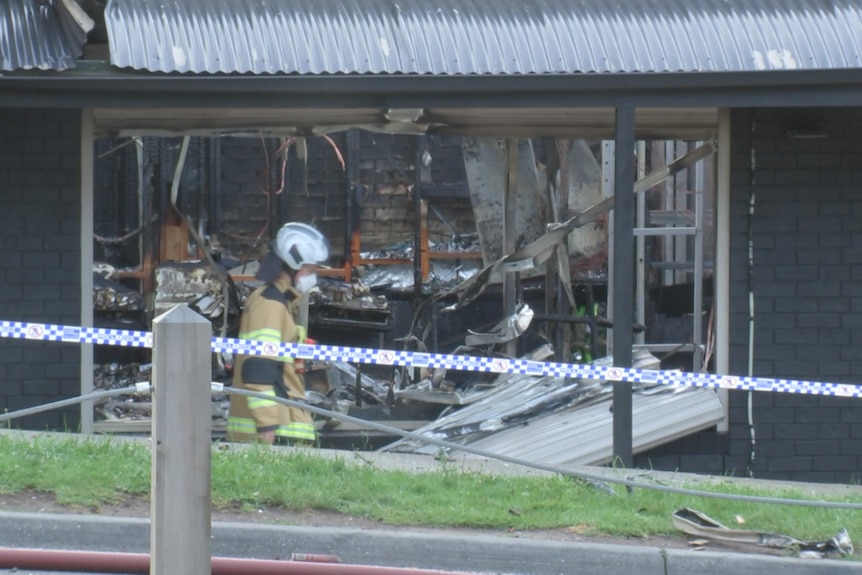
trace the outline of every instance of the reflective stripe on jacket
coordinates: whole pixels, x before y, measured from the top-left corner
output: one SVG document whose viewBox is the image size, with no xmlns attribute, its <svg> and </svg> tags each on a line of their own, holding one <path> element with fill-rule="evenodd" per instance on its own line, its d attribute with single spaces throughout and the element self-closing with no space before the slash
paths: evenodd
<svg viewBox="0 0 862 575">
<path fill-rule="evenodd" d="M 247 300 L 241 317 L 239 339 L 249 339 L 278 344 L 304 341 L 306 331 L 295 323 L 296 302 L 301 295 L 291 287 L 289 280 L 281 278 L 274 282 L 257 288 Z M 235 395 L 231 395 L 227 437 L 229 441 L 257 441 L 259 432 L 274 431 L 278 437 L 314 442 L 316 436 L 310 413 L 304 410 L 283 405 L 269 399 Z M 233 386 L 239 389 L 245 389 L 274 397 L 279 396 L 300 400 L 305 398 L 305 386 L 301 375 L 296 372 L 293 358 L 239 355 L 234 367 Z"/>
</svg>

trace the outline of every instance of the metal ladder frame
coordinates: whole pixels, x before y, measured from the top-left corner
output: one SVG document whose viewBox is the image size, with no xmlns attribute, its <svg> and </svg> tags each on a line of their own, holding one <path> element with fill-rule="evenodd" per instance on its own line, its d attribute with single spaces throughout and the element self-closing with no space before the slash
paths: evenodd
<svg viewBox="0 0 862 575">
<path fill-rule="evenodd" d="M 677 279 L 680 272 L 693 274 L 693 300 L 692 319 L 693 336 L 691 342 L 677 343 L 646 344 L 644 332 L 635 334 L 634 350 L 643 349 L 652 352 L 691 351 L 693 356 L 692 369 L 697 372 L 701 369 L 705 350 L 703 339 L 703 286 L 704 256 L 705 181 L 702 159 L 716 152 L 715 143 L 698 143 L 698 147 L 647 175 L 645 161 L 646 141 L 637 141 L 638 181 L 635 186 L 636 195 L 635 254 L 636 260 L 635 321 L 644 326 L 646 317 L 646 237 L 665 237 L 665 258 L 673 252 L 674 260 L 662 262 L 657 266 L 665 268 L 664 281 Z M 675 174 L 684 169 L 688 170 L 694 164 L 694 211 L 693 222 L 687 207 L 681 212 L 676 201 Z M 602 188 L 604 197 L 612 197 L 614 186 L 614 141 L 602 141 Z M 666 188 L 666 207 L 674 209 L 651 214 L 649 223 L 645 192 L 664 180 Z M 613 293 L 613 219 L 609 217 L 608 224 L 608 293 Z M 683 261 L 679 260 L 680 252 L 687 256 L 687 239 L 690 235 L 694 237 L 693 253 Z M 676 142 L 669 141 L 665 143 L 666 159 L 676 147 Z M 607 305 L 609 319 L 613 321 L 612 297 Z M 612 337 L 607 337 L 609 355 L 613 353 Z M 654 228 L 648 224 L 660 224 Z M 694 224 L 686 226 L 680 223 Z"/>
</svg>

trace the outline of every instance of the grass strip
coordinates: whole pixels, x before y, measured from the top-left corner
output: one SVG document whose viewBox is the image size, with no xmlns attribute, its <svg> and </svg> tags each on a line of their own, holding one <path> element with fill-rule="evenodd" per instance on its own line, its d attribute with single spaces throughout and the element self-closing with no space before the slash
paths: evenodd
<svg viewBox="0 0 862 575">
<path fill-rule="evenodd" d="M 571 529 L 581 534 L 640 538 L 658 535 L 683 537 L 670 523 L 673 510 L 690 506 L 731 527 L 784 534 L 803 540 L 829 539 L 843 527 L 856 536 L 862 533 L 862 514 L 858 511 L 730 501 L 681 495 L 638 488 L 631 491 L 616 485 L 612 495 L 572 477 L 493 475 L 464 471 L 442 462 L 436 471 L 419 473 L 383 470 L 339 458 L 315 457 L 313 451 L 274 450 L 253 446 L 242 449 L 214 449 L 212 455 L 212 503 L 215 508 L 250 509 L 277 507 L 299 511 L 327 510 L 401 526 L 452 527 L 506 530 Z M 60 504 L 98 509 L 132 496 L 148 497 L 150 489 L 151 453 L 147 442 L 75 437 L 62 438 L 46 435 L 30 439 L 0 435 L 0 493 L 12 494 L 30 490 L 53 494 Z M 802 499 L 813 499 L 795 490 L 763 490 L 726 482 L 691 488 L 737 494 Z M 860 501 L 849 496 L 831 501 Z"/>
</svg>

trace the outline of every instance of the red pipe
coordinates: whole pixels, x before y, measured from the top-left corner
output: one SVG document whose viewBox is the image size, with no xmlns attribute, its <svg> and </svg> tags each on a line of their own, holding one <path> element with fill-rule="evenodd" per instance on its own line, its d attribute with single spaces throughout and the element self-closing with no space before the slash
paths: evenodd
<svg viewBox="0 0 862 575">
<path fill-rule="evenodd" d="M 95 573 L 136 573 L 149 574 L 150 558 L 149 554 L 5 548 L 0 548 L 0 568 L 11 568 L 56 571 L 71 571 Z M 213 575 L 457 575 L 457 572 L 420 569 L 329 563 L 316 563 L 305 561 L 287 561 L 213 557 L 211 561 Z"/>
</svg>

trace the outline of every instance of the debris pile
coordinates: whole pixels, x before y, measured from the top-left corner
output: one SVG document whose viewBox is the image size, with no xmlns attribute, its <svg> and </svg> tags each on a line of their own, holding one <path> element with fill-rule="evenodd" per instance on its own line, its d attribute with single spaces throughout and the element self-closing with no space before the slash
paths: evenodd
<svg viewBox="0 0 862 575">
<path fill-rule="evenodd" d="M 390 384 L 383 380 L 371 376 L 349 363 L 337 362 L 315 362 L 306 374 L 307 390 L 312 393 L 307 399 L 314 403 L 321 403 L 328 406 L 332 411 L 347 413 L 351 406 L 379 408 L 383 414 L 388 414 L 389 408 Z M 324 401 L 312 394 L 327 397 Z"/>
<path fill-rule="evenodd" d="M 429 241 L 429 252 L 455 254 L 464 253 L 464 258 L 451 257 L 438 259 L 432 257 L 429 264 L 430 270 L 427 286 L 430 289 L 446 288 L 458 285 L 473 276 L 480 268 L 482 261 L 471 256 L 480 251 L 477 234 L 458 236 L 443 242 Z M 376 265 L 370 264 L 363 269 L 360 276 L 361 280 L 372 289 L 389 289 L 395 291 L 408 291 L 413 289 L 415 266 L 411 264 L 396 264 Z M 362 252 L 360 255 L 363 260 L 396 260 L 403 259 L 412 260 L 414 256 L 414 245 L 412 239 L 391 245 L 381 250 L 370 252 Z"/>
<path fill-rule="evenodd" d="M 711 540 L 740 544 L 746 544 L 783 550 L 793 552 L 802 558 L 824 558 L 830 555 L 848 556 L 853 554 L 854 548 L 848 531 L 844 527 L 834 536 L 826 540 L 804 541 L 791 536 L 775 533 L 729 528 L 701 512 L 690 508 L 681 508 L 672 513 L 672 523 L 677 529 L 694 538 L 689 543 L 697 550 L 705 549 Z M 745 523 L 744 519 L 737 515 L 737 523 Z"/>
<path fill-rule="evenodd" d="M 149 397 L 130 394 L 124 394 L 103 399 L 97 401 L 93 411 L 97 421 L 146 421 L 152 418 L 152 403 Z M 94 366 L 93 386 L 95 391 L 121 389 L 132 386 L 138 383 L 152 381 L 152 364 L 130 363 L 108 363 Z M 213 424 L 226 423 L 228 414 L 229 400 L 227 394 L 213 394 L 212 402 Z"/>
<path fill-rule="evenodd" d="M 108 264 L 98 263 L 93 265 L 93 305 L 95 311 L 114 312 L 122 312 L 139 311 L 144 310 L 143 299 L 139 292 L 125 286 L 116 280 L 116 269 Z"/>
<path fill-rule="evenodd" d="M 309 324 L 322 326 L 380 330 L 385 330 L 391 327 L 391 310 L 386 296 L 372 294 L 370 288 L 361 281 L 355 281 L 350 283 L 326 277 L 321 277 L 317 288 L 311 292 L 309 302 Z"/>
<path fill-rule="evenodd" d="M 498 454 L 549 465 L 606 464 L 612 458 L 612 382 L 519 374 L 476 373 L 435 368 L 356 366 L 341 362 L 308 361 L 305 365 L 308 403 L 364 419 L 414 421 L 417 433 Z M 309 299 L 309 325 L 375 331 L 391 329 L 393 319 L 389 300 L 374 289 L 412 288 L 414 265 L 369 265 L 356 281 L 346 282 L 323 276 Z M 228 271 L 204 262 L 168 262 L 156 268 L 155 315 L 179 303 L 187 304 L 212 321 L 214 333 L 235 338 L 244 297 L 260 283 L 253 281 L 233 282 Z M 717 424 L 724 414 L 715 390 L 668 387 L 635 387 L 633 398 L 633 449 L 637 453 Z M 494 350 L 498 345 L 523 337 L 535 316 L 528 305 L 520 305 L 513 315 L 482 331 L 466 331 L 463 344 L 452 354 L 508 357 Z M 445 257 L 431 261 L 433 282 L 472 285 L 459 298 L 460 306 L 479 295 L 489 277 L 472 279 L 481 261 Z M 95 389 L 119 389 L 150 378 L 149 364 L 111 363 L 97 366 L 94 376 Z M 101 402 L 96 407 L 97 417 L 104 421 L 133 421 L 151 419 L 151 402 L 130 394 Z M 439 448 L 412 439 L 394 441 L 383 450 L 438 455 Z M 659 369 L 659 359 L 639 349 L 633 355 L 635 369 Z M 213 397 L 214 426 L 226 421 L 229 401 L 226 395 Z M 403 243 L 376 254 L 363 254 L 367 258 L 412 255 L 412 243 Z M 229 381 L 232 361 L 215 356 L 213 379 Z M 447 252 L 472 251 L 476 246 L 461 239 L 432 248 Z M 554 354 L 550 345 L 542 345 L 523 358 L 541 362 Z M 106 306 L 143 306 L 133 298 L 105 297 Z M 319 422 L 325 431 L 341 426 L 335 419 Z M 242 274 L 246 279 L 254 274 L 254 265 L 246 265 Z M 416 337 L 412 343 L 418 351 L 427 351 Z M 592 363 L 609 366 L 611 358 L 602 358 Z M 109 282 L 110 271 L 99 277 Z M 112 293 L 124 293 L 114 285 Z M 525 253 L 528 260 L 537 254 Z"/>
<path fill-rule="evenodd" d="M 360 279 L 348 282 L 321 275 L 318 279 L 318 286 L 309 294 L 309 326 L 317 325 L 331 327 L 389 329 L 391 322 L 391 310 L 387 298 L 381 294 L 373 294 L 370 286 Z M 235 282 L 240 308 L 254 289 L 262 284 L 258 281 L 253 279 Z M 229 275 L 247 278 L 255 276 L 260 264 L 257 260 L 233 267 Z"/>
<path fill-rule="evenodd" d="M 433 252 L 462 253 L 468 254 L 481 253 L 481 248 L 478 233 L 472 234 L 461 234 L 444 241 L 429 241 L 429 249 Z"/>
<path fill-rule="evenodd" d="M 95 366 L 93 383 L 94 391 L 109 390 L 126 388 L 140 382 L 150 382 L 152 368 L 151 364 L 132 363 L 128 364 L 110 363 Z M 98 401 L 94 409 L 98 420 L 104 420 L 113 421 L 125 419 L 138 420 L 151 418 L 151 402 L 147 399 L 142 401 L 140 397 L 130 394 L 117 396 Z"/>
<path fill-rule="evenodd" d="M 564 466 L 605 464 L 613 458 L 612 382 L 515 374 L 502 374 L 489 382 L 486 376 L 476 378 L 463 389 L 438 388 L 424 382 L 395 393 L 398 397 L 432 402 L 440 394 L 440 401 L 450 404 L 437 419 L 417 429 L 417 433 L 486 451 L 542 464 Z M 716 391 L 708 389 L 683 389 L 666 386 L 636 387 L 633 396 L 633 447 L 636 453 L 714 425 L 724 416 Z M 384 451 L 436 454 L 439 448 L 420 441 L 403 439 L 384 447 Z M 640 350 L 634 352 L 634 368 L 657 369 L 660 361 L 646 351 Z M 540 360 L 550 352 L 542 347 L 524 359 Z M 602 358 L 592 363 L 611 366 L 611 358 Z"/>
<path fill-rule="evenodd" d="M 208 261 L 165 262 L 155 269 L 154 316 L 158 316 L 178 304 L 187 304 L 193 309 L 211 321 L 214 334 L 226 335 L 235 331 L 239 324 L 240 304 L 239 294 L 236 286 L 225 269 L 221 268 L 215 269 Z"/>
</svg>

